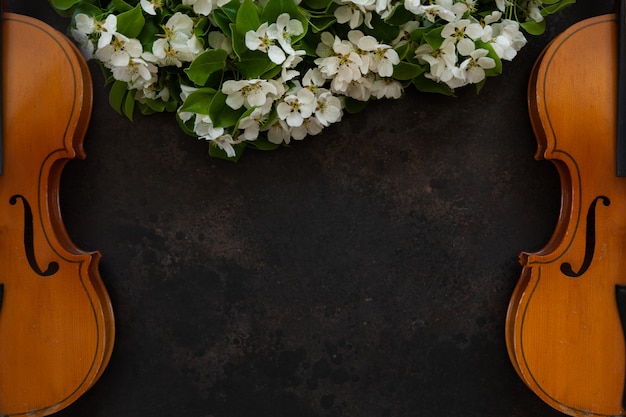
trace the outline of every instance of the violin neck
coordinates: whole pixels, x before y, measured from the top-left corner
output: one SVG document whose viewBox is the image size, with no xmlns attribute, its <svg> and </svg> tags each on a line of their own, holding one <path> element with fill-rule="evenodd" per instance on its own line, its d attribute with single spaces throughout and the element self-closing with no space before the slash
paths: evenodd
<svg viewBox="0 0 626 417">
<path fill-rule="evenodd" d="M 618 114 L 617 123 L 617 149 L 616 153 L 617 161 L 617 176 L 621 177 L 626 176 L 626 7 L 623 0 L 616 0 L 618 25 L 618 36 L 617 40 L 618 54 L 617 72 L 618 76 L 618 106 L 617 110 Z"/>
</svg>

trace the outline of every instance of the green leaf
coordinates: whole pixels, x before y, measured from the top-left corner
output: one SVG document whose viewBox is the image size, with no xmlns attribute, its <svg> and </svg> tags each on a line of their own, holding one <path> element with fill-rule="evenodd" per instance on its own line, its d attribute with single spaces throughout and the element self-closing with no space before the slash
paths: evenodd
<svg viewBox="0 0 626 417">
<path fill-rule="evenodd" d="M 238 0 L 231 0 L 231 1 L 220 7 L 219 10 L 223 12 L 226 17 L 232 22 L 236 21 L 237 14 L 239 9 L 242 3 Z"/>
<path fill-rule="evenodd" d="M 233 41 L 233 49 L 236 55 L 240 57 L 249 50 L 245 44 L 245 36 L 248 31 L 256 31 L 261 24 L 259 17 L 257 8 L 252 0 L 244 0 L 237 12 L 235 23 L 229 25 Z"/>
<path fill-rule="evenodd" d="M 540 35 L 544 33 L 546 27 L 546 23 L 545 18 L 544 20 L 540 22 L 530 21 L 520 23 L 520 26 L 528 33 L 532 35 Z"/>
<path fill-rule="evenodd" d="M 407 41 L 399 45 L 394 48 L 397 53 L 400 60 L 404 60 L 407 56 L 407 55 L 410 50 L 414 54 L 415 51 L 412 47 L 412 43 Z"/>
<path fill-rule="evenodd" d="M 348 113 L 353 114 L 359 113 L 360 112 L 364 110 L 367 106 L 369 102 L 368 101 L 364 101 L 358 100 L 348 97 L 346 97 L 345 102 L 345 109 Z"/>
<path fill-rule="evenodd" d="M 136 6 L 136 7 L 130 10 L 126 11 L 122 13 L 117 16 L 117 31 L 130 38 L 137 38 L 141 32 L 144 26 L 145 22 L 140 4 Z"/>
<path fill-rule="evenodd" d="M 264 8 L 260 18 L 262 22 L 274 22 L 277 20 L 278 16 L 284 13 L 288 13 L 292 19 L 297 19 L 301 21 L 306 21 L 306 20 L 293 0 L 268 0 Z"/>
<path fill-rule="evenodd" d="M 261 22 L 259 19 L 259 14 L 256 6 L 252 0 L 244 0 L 239 8 L 237 12 L 235 23 L 236 27 L 238 33 L 245 35 L 245 33 L 251 30 L 257 30 L 261 24 Z"/>
<path fill-rule="evenodd" d="M 410 80 L 416 77 L 425 72 L 426 68 L 420 65 L 402 61 L 393 67 L 393 78 L 397 80 Z"/>
<path fill-rule="evenodd" d="M 265 53 L 258 51 L 246 51 L 241 57 L 240 63 L 238 64 L 238 68 L 243 78 L 250 79 L 256 78 L 272 69 L 276 66 Z"/>
<path fill-rule="evenodd" d="M 219 49 L 212 49 L 204 52 L 193 60 L 189 68 L 185 69 L 184 71 L 192 82 L 200 86 L 204 86 L 212 73 L 216 71 L 225 69 L 226 65 L 226 59 L 228 54 L 225 50 Z"/>
<path fill-rule="evenodd" d="M 393 26 L 386 23 L 379 17 L 376 13 L 372 18 L 371 23 L 372 29 L 365 27 L 363 31 L 366 34 L 372 35 L 378 40 L 383 43 L 391 43 L 399 34 L 399 29 L 397 26 Z"/>
<path fill-rule="evenodd" d="M 280 147 L 280 145 L 271 142 L 265 138 L 263 137 L 259 137 L 259 138 L 253 141 L 247 142 L 249 147 L 250 146 L 258 150 L 265 151 L 274 150 Z"/>
<path fill-rule="evenodd" d="M 133 6 L 123 0 L 112 0 L 111 2 L 116 11 L 120 13 L 128 11 L 133 9 Z"/>
<path fill-rule="evenodd" d="M 323 16 L 321 17 L 312 17 L 309 21 L 310 24 L 314 33 L 318 33 L 324 31 L 330 27 L 336 22 L 336 18 L 333 16 Z"/>
<path fill-rule="evenodd" d="M 334 0 L 303 0 L 303 4 L 304 6 L 308 6 L 307 9 L 320 10 L 326 10 L 333 1 Z"/>
<path fill-rule="evenodd" d="M 132 90 L 127 93 L 124 102 L 123 113 L 129 120 L 133 121 L 134 110 L 135 106 L 135 91 L 137 90 Z"/>
<path fill-rule="evenodd" d="M 69 10 L 82 1 L 83 0 L 49 0 L 53 8 L 57 9 L 57 11 L 65 11 Z"/>
<path fill-rule="evenodd" d="M 166 103 L 161 100 L 159 100 L 144 98 L 144 103 L 138 102 L 137 101 L 137 105 L 140 110 L 142 114 L 146 115 L 151 114 L 158 112 L 164 112 L 166 109 Z"/>
<path fill-rule="evenodd" d="M 215 89 L 209 88 L 200 88 L 192 93 L 187 97 L 185 101 L 180 108 L 180 112 L 186 112 L 197 113 L 205 115 L 209 115 L 209 108 L 214 97 L 217 92 Z"/>
<path fill-rule="evenodd" d="M 159 23 L 156 19 L 148 19 L 144 24 L 140 34 L 137 37 L 144 46 L 144 49 L 148 48 L 151 49 L 153 42 L 158 39 L 157 35 L 162 32 L 162 28 Z"/>
<path fill-rule="evenodd" d="M 404 3 L 398 3 L 394 8 L 388 17 L 385 18 L 385 22 L 390 25 L 395 26 L 399 26 L 410 21 L 415 19 L 415 15 L 408 10 L 404 7 Z"/>
<path fill-rule="evenodd" d="M 413 79 L 413 84 L 418 91 L 425 92 L 443 94 L 449 96 L 454 95 L 454 91 L 448 86 L 444 83 L 438 83 L 433 80 L 426 78 L 423 74 Z"/>
<path fill-rule="evenodd" d="M 440 26 L 425 33 L 424 36 L 424 40 L 435 50 L 440 49 L 444 39 L 442 38 L 441 33 L 444 27 Z"/>
<path fill-rule="evenodd" d="M 127 83 L 117 80 L 112 84 L 109 94 L 109 102 L 112 108 L 117 112 L 123 115 L 123 105 L 125 98 L 128 93 Z"/>
<path fill-rule="evenodd" d="M 211 100 L 209 108 L 209 115 L 214 127 L 220 127 L 225 128 L 234 126 L 238 121 L 244 112 L 246 111 L 244 107 L 234 110 L 226 104 L 227 95 L 218 90 Z"/>
<path fill-rule="evenodd" d="M 550 1 L 544 0 L 544 5 L 549 3 L 549 6 L 544 7 L 541 12 L 543 16 L 551 15 L 571 5 L 576 3 L 576 0 L 560 0 Z"/>
<path fill-rule="evenodd" d="M 217 26 L 221 29 L 222 33 L 228 37 L 232 38 L 232 34 L 231 25 L 233 22 L 223 10 L 217 9 L 212 12 L 212 16 Z"/>
</svg>

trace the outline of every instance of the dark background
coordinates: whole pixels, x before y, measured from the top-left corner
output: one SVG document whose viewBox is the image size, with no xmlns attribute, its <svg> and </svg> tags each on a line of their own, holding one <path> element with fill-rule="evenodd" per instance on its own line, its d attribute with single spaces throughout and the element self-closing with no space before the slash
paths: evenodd
<svg viewBox="0 0 626 417">
<path fill-rule="evenodd" d="M 550 238 L 558 216 L 560 197 L 559 178 L 551 162 L 533 160 L 536 144 L 526 110 L 526 85 L 533 62 L 551 38 L 579 20 L 611 11 L 612 1 L 582 1 L 550 19 L 547 34 L 532 38 L 513 63 L 505 63 L 503 76 L 490 80 L 478 96 L 472 88 L 460 91 L 455 99 L 409 92 L 403 100 L 374 103 L 364 112 L 326 130 L 324 134 L 269 153 L 250 151 L 236 164 L 209 158 L 207 144 L 181 134 L 171 114 L 138 118 L 133 124 L 111 110 L 100 71 L 92 65 L 95 98 L 92 119 L 85 143 L 88 159 L 69 162 L 62 175 L 61 206 L 67 231 L 80 249 L 102 251 L 100 270 L 116 313 L 116 345 L 108 368 L 95 386 L 71 406 L 57 414 L 61 417 L 210 417 L 331 417 L 436 417 L 556 417 L 562 415 L 541 402 L 518 378 L 508 358 L 504 338 L 505 311 L 521 270 L 517 260 L 519 251 L 538 251 Z M 45 0 L 8 0 L 10 11 L 34 16 L 64 31 L 69 21 L 56 15 Z"/>
</svg>

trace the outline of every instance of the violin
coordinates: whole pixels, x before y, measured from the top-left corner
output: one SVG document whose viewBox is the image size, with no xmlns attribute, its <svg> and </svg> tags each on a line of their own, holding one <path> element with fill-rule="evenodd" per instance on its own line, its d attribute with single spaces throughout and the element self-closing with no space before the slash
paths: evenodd
<svg viewBox="0 0 626 417">
<path fill-rule="evenodd" d="M 561 205 L 557 225 L 547 245 L 536 253 L 521 253 L 522 273 L 510 300 L 506 321 L 506 339 L 509 356 L 517 373 L 530 389 L 553 408 L 572 416 L 626 416 L 626 346 L 625 341 L 626 311 L 626 143 L 624 128 L 626 124 L 625 38 L 624 7 L 620 4 L 618 13 L 594 17 L 575 24 L 550 43 L 536 62 L 529 81 L 528 102 L 530 117 L 538 145 L 536 159 L 546 159 L 555 164 L 561 183 Z"/>
<path fill-rule="evenodd" d="M 90 119 L 92 103 L 91 79 L 87 64 L 73 44 L 62 34 L 34 18 L 4 12 L 2 16 L 2 113 L 2 170 L 0 184 L 0 416 L 48 415 L 67 407 L 91 387 L 102 374 L 110 358 L 114 339 L 114 318 L 109 296 L 98 271 L 100 253 L 82 251 L 73 244 L 63 225 L 59 205 L 59 186 L 62 169 L 69 160 L 84 157 L 83 140 Z"/>
</svg>

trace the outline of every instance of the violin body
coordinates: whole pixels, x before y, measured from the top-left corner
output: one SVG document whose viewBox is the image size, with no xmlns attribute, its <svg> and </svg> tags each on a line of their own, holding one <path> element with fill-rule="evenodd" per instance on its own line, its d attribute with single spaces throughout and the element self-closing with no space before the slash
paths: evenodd
<svg viewBox="0 0 626 417">
<path fill-rule="evenodd" d="M 616 298 L 616 288 L 626 283 L 626 178 L 616 176 L 616 137 L 618 90 L 617 64 L 618 60 L 616 15 L 605 15 L 586 20 L 574 25 L 551 42 L 535 65 L 529 86 L 529 107 L 532 124 L 538 143 L 536 158 L 549 160 L 556 166 L 561 182 L 561 210 L 556 228 L 548 244 L 537 253 L 521 253 L 522 274 L 509 305 L 506 323 L 506 339 L 509 355 L 519 376 L 542 400 L 561 412 L 574 416 L 626 416 L 622 403 L 626 370 L 626 346 Z"/>
<path fill-rule="evenodd" d="M 65 36 L 39 21 L 25 16 L 4 13 L 2 55 L 3 145 L 4 161 L 0 184 L 0 283 L 3 289 L 0 311 L 0 416 L 48 415 L 69 405 L 93 385 L 102 373 L 110 358 L 114 335 L 114 319 L 109 297 L 98 273 L 99 252 L 83 252 L 74 246 L 63 226 L 59 205 L 59 184 L 62 170 L 68 159 L 85 157 L 82 143 L 91 113 L 92 89 L 89 71 L 83 58 Z"/>
</svg>

